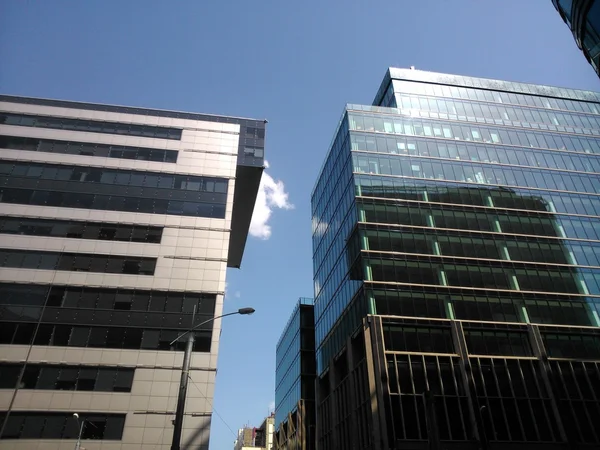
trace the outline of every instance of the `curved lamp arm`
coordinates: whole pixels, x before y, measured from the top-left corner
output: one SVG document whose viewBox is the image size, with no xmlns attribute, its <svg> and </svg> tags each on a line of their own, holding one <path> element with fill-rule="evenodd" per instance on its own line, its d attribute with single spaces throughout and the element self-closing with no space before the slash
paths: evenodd
<svg viewBox="0 0 600 450">
<path fill-rule="evenodd" d="M 217 319 L 224 317 L 238 314 L 243 315 L 250 315 L 255 312 L 254 308 L 246 307 L 245 308 L 241 308 L 237 311 L 225 314 L 211 318 L 202 322 L 176 337 L 169 345 L 173 345 L 177 341 L 191 332 L 200 327 Z"/>
</svg>

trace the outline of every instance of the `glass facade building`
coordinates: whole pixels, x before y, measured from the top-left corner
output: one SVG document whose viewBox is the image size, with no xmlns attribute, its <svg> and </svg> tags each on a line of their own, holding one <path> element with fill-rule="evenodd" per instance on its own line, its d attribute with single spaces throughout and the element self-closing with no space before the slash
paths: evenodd
<svg viewBox="0 0 600 450">
<path fill-rule="evenodd" d="M 277 344 L 276 352 L 275 429 L 274 450 L 315 450 L 315 381 L 316 377 L 315 356 L 315 346 L 314 309 L 313 300 L 308 298 L 300 298 Z"/>
<path fill-rule="evenodd" d="M 368 449 L 409 448 L 517 448 L 534 443 L 549 449 L 600 448 L 600 221 L 600 93 L 402 69 L 389 68 L 372 105 L 347 105 L 312 194 L 317 382 L 317 436 L 319 449 L 353 448 Z"/>
<path fill-rule="evenodd" d="M 170 344 L 178 335 L 196 323 L 222 314 L 226 268 L 240 266 L 264 162 L 265 121 L 260 120 L 0 95 L 0 447 L 4 449 L 72 449 L 80 429 L 72 414 L 76 413 L 84 420 L 83 436 L 85 449 L 170 448 L 185 343 Z M 184 447 L 207 450 L 208 445 L 221 322 L 217 320 L 198 330 L 192 360 L 182 439 Z"/>
<path fill-rule="evenodd" d="M 599 76 L 600 74 L 600 3 L 596 0 L 552 0 L 555 7 L 572 32 L 575 40 L 578 46 L 583 52 L 586 58 Z"/>
</svg>

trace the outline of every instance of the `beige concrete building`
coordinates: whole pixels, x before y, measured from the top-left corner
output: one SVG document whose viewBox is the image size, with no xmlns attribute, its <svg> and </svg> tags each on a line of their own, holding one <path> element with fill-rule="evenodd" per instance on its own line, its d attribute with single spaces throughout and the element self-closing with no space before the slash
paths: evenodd
<svg viewBox="0 0 600 450">
<path fill-rule="evenodd" d="M 82 447 L 91 450 L 169 449 L 171 443 L 184 343 L 168 344 L 180 333 L 191 327 L 194 310 L 196 323 L 222 314 L 226 268 L 240 265 L 263 166 L 265 121 L 239 118 L 5 96 L 0 96 L 0 351 L 0 448 L 4 450 L 73 449 L 80 429 L 72 413 L 77 413 L 83 422 Z M 183 428 L 182 448 L 206 450 L 208 446 L 221 322 L 218 318 L 197 332 Z"/>
<path fill-rule="evenodd" d="M 247 426 L 238 430 L 238 436 L 234 443 L 234 450 L 272 450 L 274 447 L 275 419 L 275 415 L 273 412 L 270 416 L 266 417 L 259 427 L 249 427 Z"/>
</svg>

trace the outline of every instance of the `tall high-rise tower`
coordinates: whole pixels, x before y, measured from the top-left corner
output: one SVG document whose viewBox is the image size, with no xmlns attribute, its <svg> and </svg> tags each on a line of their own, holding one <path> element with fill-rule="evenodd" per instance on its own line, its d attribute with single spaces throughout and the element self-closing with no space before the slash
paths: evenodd
<svg viewBox="0 0 600 450">
<path fill-rule="evenodd" d="M 169 344 L 178 334 L 190 328 L 194 312 L 196 323 L 222 314 L 226 267 L 240 266 L 263 166 L 265 121 L 189 113 L 5 96 L 0 97 L 0 366 L 1 449 L 10 449 L 73 448 L 79 429 L 73 414 L 79 414 L 86 449 L 170 448 L 184 343 Z M 192 360 L 182 439 L 184 447 L 207 450 L 221 325 L 218 319 L 198 331 Z"/>
<path fill-rule="evenodd" d="M 545 449 L 575 448 L 580 445 L 600 446 L 600 180 L 600 93 L 393 68 L 388 70 L 372 106 L 347 105 L 312 194 L 317 374 L 317 432 L 319 449 L 523 448 L 524 444 L 537 443 Z"/>
<path fill-rule="evenodd" d="M 600 1 L 594 0 L 552 0 L 555 7 L 565 22 L 571 30 L 576 43 L 583 53 L 598 75 L 600 75 Z"/>
</svg>

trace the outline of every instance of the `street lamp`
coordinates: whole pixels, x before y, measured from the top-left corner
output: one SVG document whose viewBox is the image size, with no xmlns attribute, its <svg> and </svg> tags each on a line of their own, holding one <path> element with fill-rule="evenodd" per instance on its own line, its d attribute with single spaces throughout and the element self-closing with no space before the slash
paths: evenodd
<svg viewBox="0 0 600 450">
<path fill-rule="evenodd" d="M 79 431 L 77 441 L 75 446 L 75 450 L 80 450 L 81 446 L 81 439 L 86 419 L 82 419 L 81 422 L 80 422 L 78 413 L 73 413 L 73 416 L 77 422 L 79 427 Z M 93 423 L 88 421 L 88 423 L 97 428 Z"/>
<path fill-rule="evenodd" d="M 75 450 L 79 450 L 81 445 L 81 438 L 85 421 L 86 420 L 79 421 L 79 417 L 78 413 L 74 413 L 73 416 L 77 422 L 79 426 L 79 431 L 77 441 L 75 446 Z"/>
<path fill-rule="evenodd" d="M 185 402 L 187 391 L 189 369 L 193 346 L 195 341 L 195 335 L 194 330 L 217 319 L 236 314 L 245 315 L 251 315 L 256 311 L 250 307 L 245 307 L 233 312 L 211 318 L 194 326 L 189 330 L 176 337 L 169 345 L 172 345 L 184 336 L 188 335 L 184 356 L 178 397 L 176 411 L 173 436 L 171 450 L 180 450 L 181 439 Z"/>
</svg>

